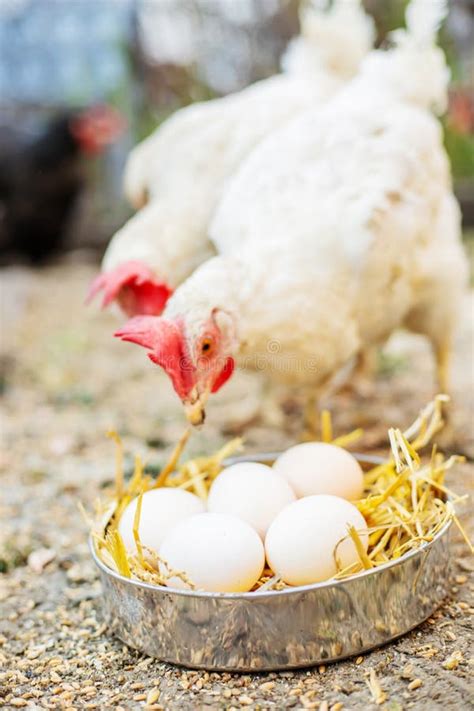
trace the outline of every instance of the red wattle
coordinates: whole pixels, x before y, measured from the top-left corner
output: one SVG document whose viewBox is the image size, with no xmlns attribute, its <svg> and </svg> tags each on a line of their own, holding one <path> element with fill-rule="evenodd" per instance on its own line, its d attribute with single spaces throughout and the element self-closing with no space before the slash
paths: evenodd
<svg viewBox="0 0 474 711">
<path fill-rule="evenodd" d="M 235 362 L 233 358 L 229 356 L 226 359 L 223 369 L 222 369 L 214 382 L 211 392 L 215 393 L 224 385 L 234 372 Z"/>
</svg>

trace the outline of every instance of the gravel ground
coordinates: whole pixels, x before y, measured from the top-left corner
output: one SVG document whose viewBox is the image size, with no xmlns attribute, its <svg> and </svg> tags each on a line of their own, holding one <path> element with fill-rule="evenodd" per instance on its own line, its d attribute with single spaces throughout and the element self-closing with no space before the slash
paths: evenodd
<svg viewBox="0 0 474 711">
<path fill-rule="evenodd" d="M 115 314 L 98 315 L 94 309 L 83 309 L 83 297 L 94 267 L 84 264 L 66 264 L 38 272 L 15 268 L 2 271 L 2 343 L 0 370 L 3 405 L 1 471 L 0 614 L 0 705 L 7 708 L 118 709 L 288 708 L 343 709 L 466 709 L 474 706 L 474 696 L 469 681 L 471 619 L 474 611 L 472 565 L 466 548 L 457 538 L 453 543 L 453 566 L 450 597 L 424 625 L 395 643 L 348 662 L 298 672 L 247 675 L 185 671 L 159 662 L 128 649 L 108 635 L 100 616 L 100 587 L 86 547 L 87 530 L 78 509 L 79 500 L 89 508 L 113 475 L 113 449 L 104 432 L 112 426 L 123 436 L 130 468 L 134 452 L 140 452 L 150 465 L 160 464 L 184 428 L 180 410 L 165 378 L 135 349 L 115 342 L 109 337 L 118 320 Z M 401 334 L 390 343 L 374 387 L 362 397 L 343 393 L 327 398 L 339 433 L 362 424 L 366 432 L 358 449 L 375 450 L 382 445 L 387 425 L 407 424 L 433 393 L 432 360 L 422 340 Z M 299 424 L 293 412 L 283 424 L 273 399 L 256 374 L 237 376 L 215 404 L 207 426 L 191 440 L 190 453 L 209 451 L 244 428 L 248 451 L 282 447 L 295 440 Z M 454 357 L 452 418 L 454 433 L 446 444 L 473 459 L 473 335 L 472 298 L 466 306 Z M 451 474 L 449 483 L 459 494 L 472 490 L 474 464 L 466 463 Z M 470 527 L 466 509 L 459 511 L 465 526 Z"/>
</svg>

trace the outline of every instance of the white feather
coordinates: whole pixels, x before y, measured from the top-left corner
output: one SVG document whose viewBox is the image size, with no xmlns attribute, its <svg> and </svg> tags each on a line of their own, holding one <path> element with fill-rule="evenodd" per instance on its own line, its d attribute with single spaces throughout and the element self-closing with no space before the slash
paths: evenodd
<svg viewBox="0 0 474 711">
<path fill-rule="evenodd" d="M 310 78 L 316 76 L 322 71 L 331 72 L 345 78 L 354 76 L 362 59 L 372 47 L 375 36 L 375 29 L 373 19 L 365 13 L 359 0 L 337 0 L 325 14 L 312 3 L 301 12 L 301 35 L 292 41 L 282 58 L 282 66 L 285 71 Z"/>
<path fill-rule="evenodd" d="M 406 324 L 428 336 L 435 347 L 452 333 L 467 272 L 460 242 L 459 215 L 454 198 L 439 124 L 430 113 L 400 101 L 379 101 L 377 93 L 358 103 L 355 96 L 344 106 L 336 99 L 320 112 L 308 112 L 277 132 L 256 148 L 231 181 L 212 222 L 211 235 L 220 256 L 198 269 L 170 300 L 169 315 L 183 317 L 188 334 L 194 338 L 214 306 L 224 308 L 234 316 L 241 341 L 236 354 L 244 365 L 264 363 L 271 377 L 308 385 L 321 383 L 360 349 L 384 341 L 394 329 Z M 270 342 L 278 343 L 278 354 L 265 359 Z"/>
<path fill-rule="evenodd" d="M 446 0 L 411 0 L 406 10 L 405 16 L 408 33 L 415 42 L 420 46 L 425 46 L 435 43 L 437 34 L 448 12 L 448 4 Z"/>
<path fill-rule="evenodd" d="M 176 286 L 212 251 L 208 241 L 208 225 L 226 183 L 245 158 L 262 139 L 310 107 L 322 107 L 344 84 L 346 78 L 354 74 L 362 58 L 370 48 L 373 36 L 373 24 L 355 0 L 338 0 L 327 13 L 313 8 L 304 16 L 301 43 L 298 39 L 295 48 L 300 57 L 291 71 L 259 82 L 235 94 L 216 100 L 195 104 L 177 112 L 130 153 L 125 172 L 125 190 L 132 203 L 141 207 L 147 195 L 152 207 L 147 208 L 143 218 L 135 217 L 120 230 L 110 243 L 103 265 L 105 271 L 132 259 L 142 259 L 167 285 Z M 167 243 L 171 238 L 175 243 L 172 248 Z"/>
<path fill-rule="evenodd" d="M 446 3 L 439 0 L 412 0 L 407 9 L 407 30 L 399 30 L 391 34 L 396 45 L 386 51 L 371 51 L 361 64 L 360 71 L 353 85 L 351 100 L 358 96 L 361 101 L 364 93 L 378 93 L 380 97 L 389 96 L 393 99 L 408 102 L 439 114 L 443 114 L 447 106 L 447 92 L 450 74 L 444 53 L 436 44 L 436 34 L 444 16 Z"/>
</svg>

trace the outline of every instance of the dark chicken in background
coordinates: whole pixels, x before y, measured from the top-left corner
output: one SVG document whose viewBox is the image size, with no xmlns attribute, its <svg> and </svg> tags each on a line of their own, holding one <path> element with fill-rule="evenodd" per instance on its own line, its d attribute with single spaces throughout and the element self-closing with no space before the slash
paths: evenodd
<svg viewBox="0 0 474 711">
<path fill-rule="evenodd" d="M 46 260 L 56 252 L 61 245 L 70 218 L 84 183 L 84 158 L 98 155 L 121 134 L 125 123 L 117 111 L 106 105 L 101 105 L 78 111 L 63 111 L 33 133 L 28 125 L 0 125 L 0 258 L 4 263 L 14 256 L 20 256 L 36 264 Z"/>
</svg>

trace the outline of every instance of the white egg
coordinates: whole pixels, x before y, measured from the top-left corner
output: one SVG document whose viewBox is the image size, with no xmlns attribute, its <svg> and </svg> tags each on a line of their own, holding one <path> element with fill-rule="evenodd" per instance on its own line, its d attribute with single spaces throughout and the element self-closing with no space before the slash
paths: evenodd
<svg viewBox="0 0 474 711">
<path fill-rule="evenodd" d="M 325 495 L 302 498 L 286 507 L 276 518 L 269 529 L 265 541 L 266 556 L 271 569 L 290 585 L 304 585 L 326 580 L 334 576 L 338 571 L 335 560 L 337 555 L 340 570 L 359 560 L 354 543 L 348 536 L 348 525 L 354 525 L 365 548 L 368 544 L 367 525 L 362 515 L 356 507 L 344 499 Z"/>
<path fill-rule="evenodd" d="M 233 514 L 246 521 L 254 528 L 263 539 L 269 526 L 277 514 L 287 505 L 296 499 L 295 495 L 285 478 L 267 466 L 259 463 L 243 462 L 231 466 L 221 472 L 212 485 L 208 496 L 208 512 Z"/>
<path fill-rule="evenodd" d="M 265 558 L 262 541 L 254 529 L 248 524 L 235 516 L 217 513 L 203 513 L 185 520 L 172 529 L 165 539 L 160 549 L 160 555 L 171 567 L 174 571 L 184 572 L 198 589 L 215 592 L 245 592 L 250 590 L 259 578 L 263 570 Z M 179 588 L 188 587 L 182 579 L 176 576 L 167 581 L 169 586 Z"/>
<path fill-rule="evenodd" d="M 204 511 L 206 506 L 203 501 L 195 495 L 184 490 L 170 487 L 163 487 L 145 492 L 142 499 L 142 503 L 139 528 L 139 533 L 142 544 L 158 552 L 164 538 L 170 529 L 184 519 Z M 138 499 L 133 499 L 123 513 L 119 525 L 119 531 L 126 547 L 131 553 L 137 553 L 133 533 L 134 518 Z"/>
<path fill-rule="evenodd" d="M 284 452 L 274 463 L 274 469 L 286 478 L 298 498 L 306 496 L 325 494 L 336 496 L 353 501 L 362 497 L 364 482 L 362 469 L 356 459 L 343 448 L 331 444 L 320 442 L 309 442 L 297 445 Z"/>
</svg>

